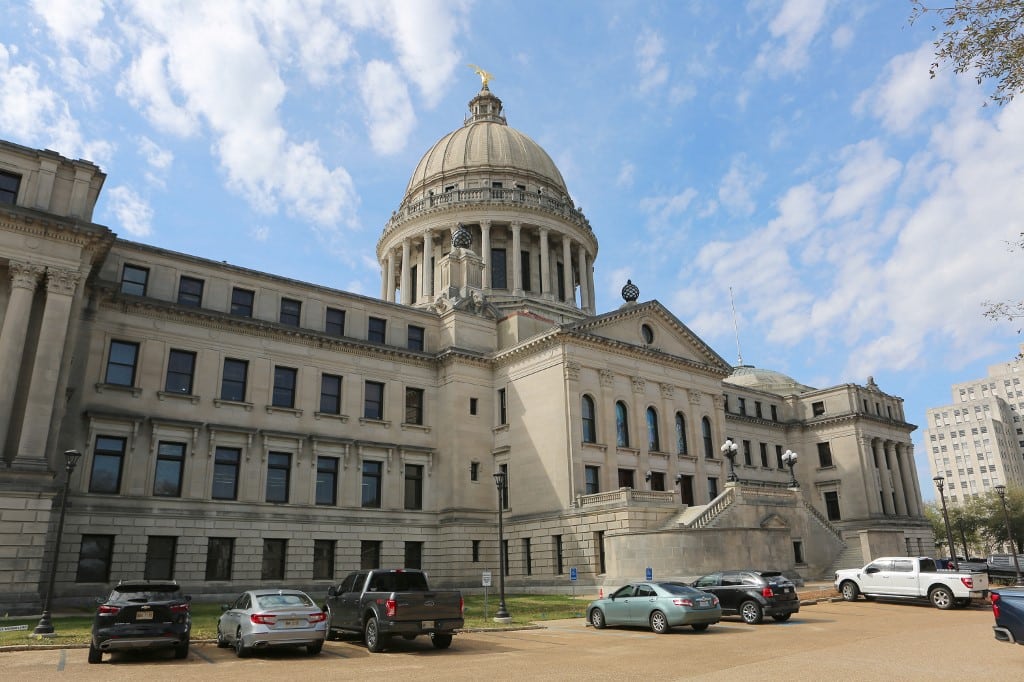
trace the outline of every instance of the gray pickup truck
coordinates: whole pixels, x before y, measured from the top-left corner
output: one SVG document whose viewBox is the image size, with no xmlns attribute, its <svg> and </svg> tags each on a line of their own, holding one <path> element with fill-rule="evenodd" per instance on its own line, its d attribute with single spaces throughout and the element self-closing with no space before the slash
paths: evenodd
<svg viewBox="0 0 1024 682">
<path fill-rule="evenodd" d="M 429 588 L 426 573 L 410 569 L 374 569 L 351 573 L 338 585 L 330 587 L 324 609 L 327 615 L 327 633 L 328 639 L 341 632 L 361 633 L 369 652 L 383 651 L 391 637 L 397 635 L 409 640 L 424 634 L 429 636 L 435 648 L 444 649 L 450 647 L 454 632 L 464 626 L 462 594 L 458 591 L 436 591 Z"/>
</svg>

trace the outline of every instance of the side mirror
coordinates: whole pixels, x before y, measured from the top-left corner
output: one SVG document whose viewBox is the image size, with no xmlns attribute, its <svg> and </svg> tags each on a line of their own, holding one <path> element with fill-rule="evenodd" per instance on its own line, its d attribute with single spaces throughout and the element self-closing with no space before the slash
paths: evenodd
<svg viewBox="0 0 1024 682">
<path fill-rule="evenodd" d="M 220 605 L 222 613 L 223 612 L 225 612 L 230 609 L 230 605 L 226 604 L 222 604 Z"/>
<path fill-rule="evenodd" d="M 337 588 L 333 585 L 328 588 L 328 589 L 327 593 L 329 597 L 336 597 L 338 594 Z"/>
<path fill-rule="evenodd" d="M 877 567 L 870 567 L 865 570 L 866 575 L 867 574 L 873 574 L 879 572 L 880 568 L 879 570 Z"/>
</svg>

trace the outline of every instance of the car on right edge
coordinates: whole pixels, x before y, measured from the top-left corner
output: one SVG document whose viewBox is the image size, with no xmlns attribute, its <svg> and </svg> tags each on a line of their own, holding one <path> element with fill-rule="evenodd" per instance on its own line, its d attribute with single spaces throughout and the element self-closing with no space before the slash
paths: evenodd
<svg viewBox="0 0 1024 682">
<path fill-rule="evenodd" d="M 1024 587 L 998 588 L 990 591 L 991 604 L 995 620 L 993 628 L 995 638 L 1000 641 L 1024 645 Z"/>
<path fill-rule="evenodd" d="M 722 571 L 708 574 L 699 578 L 692 583 L 693 587 L 713 594 L 719 598 L 723 615 L 739 615 L 747 624 L 760 624 L 766 615 L 778 622 L 783 622 L 799 611 L 800 601 L 794 584 L 779 571 L 744 569 Z"/>
</svg>

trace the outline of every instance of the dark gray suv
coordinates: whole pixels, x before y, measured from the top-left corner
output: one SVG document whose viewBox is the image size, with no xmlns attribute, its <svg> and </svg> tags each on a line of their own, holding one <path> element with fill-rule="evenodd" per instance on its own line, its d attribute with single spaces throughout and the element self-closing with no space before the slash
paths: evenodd
<svg viewBox="0 0 1024 682">
<path fill-rule="evenodd" d="M 737 570 L 730 570 L 705 575 L 691 584 L 699 589 L 716 595 L 720 601 L 723 615 L 739 615 L 747 624 L 760 624 L 766 615 L 779 622 L 787 621 L 793 614 L 798 612 L 800 604 L 795 585 L 779 571 Z"/>
<path fill-rule="evenodd" d="M 102 652 L 120 650 L 173 649 L 176 658 L 186 658 L 189 650 L 191 624 L 190 597 L 183 595 L 178 584 L 173 581 L 121 581 L 104 600 L 100 600 L 93 622 L 88 658 L 90 664 L 102 662 Z"/>
</svg>

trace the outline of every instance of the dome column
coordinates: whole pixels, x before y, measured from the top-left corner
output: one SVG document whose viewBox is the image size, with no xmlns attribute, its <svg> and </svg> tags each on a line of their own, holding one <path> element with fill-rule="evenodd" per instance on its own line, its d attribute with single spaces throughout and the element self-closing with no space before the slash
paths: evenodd
<svg viewBox="0 0 1024 682">
<path fill-rule="evenodd" d="M 586 276 L 589 286 L 589 309 L 586 311 L 594 315 L 596 312 L 596 294 L 594 282 L 594 273 L 593 262 L 591 258 L 591 262 L 588 264 Z"/>
<path fill-rule="evenodd" d="M 401 270 L 400 291 L 401 303 L 405 305 L 410 305 L 414 302 L 411 299 L 411 240 L 407 238 L 402 241 L 402 257 Z"/>
<path fill-rule="evenodd" d="M 572 267 L 571 243 L 569 235 L 563 235 L 562 239 L 563 255 L 563 280 L 565 297 L 563 302 L 575 304 L 575 292 L 573 284 Z"/>
<path fill-rule="evenodd" d="M 491 221 L 485 220 L 480 222 L 481 232 L 481 257 L 484 266 L 482 287 L 485 292 L 490 292 L 492 280 L 491 267 L 491 256 L 490 235 Z"/>
<path fill-rule="evenodd" d="M 592 312 L 590 301 L 589 277 L 587 275 L 589 268 L 585 244 L 580 243 L 578 246 L 578 267 L 580 286 L 580 308 L 587 312 Z"/>
<path fill-rule="evenodd" d="M 426 230 L 423 239 L 422 259 L 420 271 L 420 275 L 421 283 L 419 288 L 420 294 L 420 299 L 424 301 L 429 301 L 433 295 L 433 275 L 431 265 L 431 255 L 433 251 L 433 234 L 432 230 Z"/>
<path fill-rule="evenodd" d="M 513 294 L 519 296 L 523 296 L 522 267 L 521 244 L 521 223 L 517 221 L 511 222 L 512 240 L 512 274 Z"/>
<path fill-rule="evenodd" d="M 390 249 L 387 255 L 385 281 L 382 294 L 382 298 L 388 302 L 395 302 L 395 257 L 394 250 Z"/>
<path fill-rule="evenodd" d="M 551 294 L 549 252 L 548 229 L 544 227 L 539 228 L 540 250 L 540 291 L 542 299 L 551 300 Z"/>
</svg>

